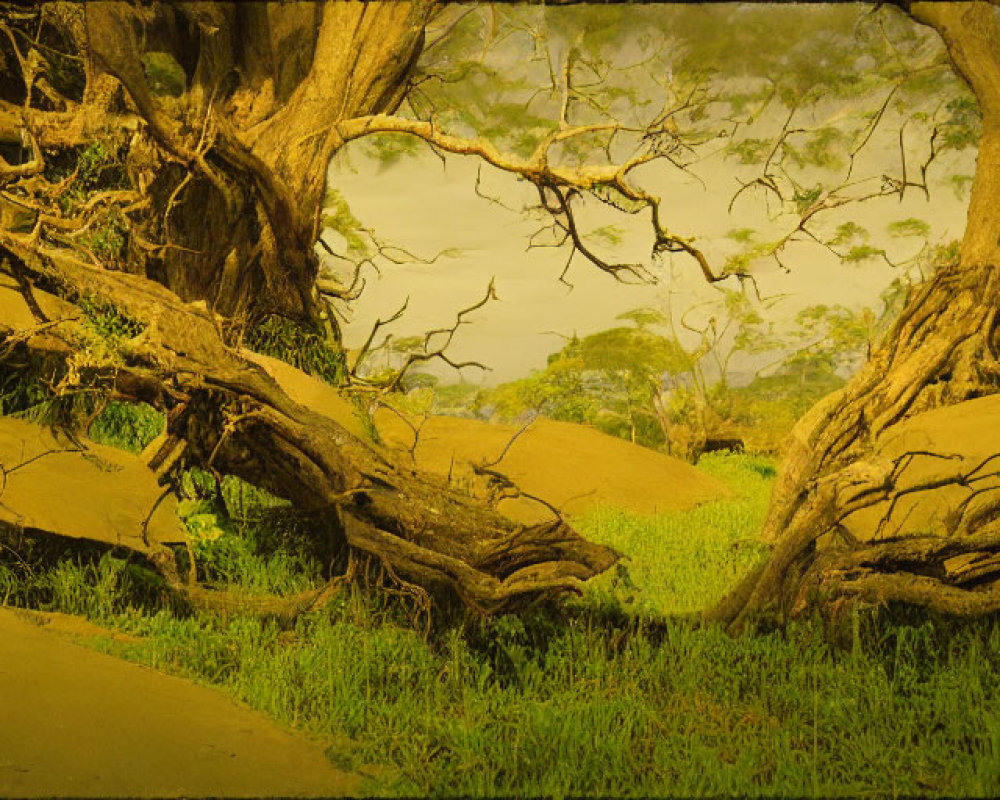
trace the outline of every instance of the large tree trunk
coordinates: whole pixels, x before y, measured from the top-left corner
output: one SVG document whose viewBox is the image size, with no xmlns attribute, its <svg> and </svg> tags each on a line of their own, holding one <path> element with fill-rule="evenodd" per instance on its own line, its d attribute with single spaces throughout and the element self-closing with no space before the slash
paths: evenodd
<svg viewBox="0 0 1000 800">
<path fill-rule="evenodd" d="M 957 263 L 939 265 L 935 276 L 914 290 L 886 340 L 845 388 L 820 402 L 795 426 L 762 534 L 775 547 L 766 563 L 708 615 L 739 631 L 755 620 L 785 621 L 789 616 L 820 606 L 841 609 L 850 601 L 911 603 L 954 614 L 971 614 L 1000 609 L 1000 567 L 993 555 L 1000 550 L 1000 508 L 987 509 L 971 516 L 958 513 L 947 537 L 880 538 L 859 542 L 844 535 L 843 520 L 856 511 L 895 499 L 904 489 L 900 478 L 913 454 L 894 459 L 878 458 L 874 448 L 880 436 L 923 411 L 1000 391 L 998 308 L 1000 304 L 1000 34 L 994 9 L 987 3 L 914 3 L 910 15 L 940 31 L 955 65 L 981 102 L 982 131 L 966 229 Z M 977 558 L 990 566 L 971 577 L 961 566 Z M 956 473 L 950 480 L 959 484 L 968 477 Z"/>
<path fill-rule="evenodd" d="M 118 78 L 144 122 L 129 144 L 129 169 L 152 202 L 131 243 L 128 266 L 160 281 L 185 300 L 204 300 L 223 316 L 277 314 L 308 321 L 313 315 L 317 260 L 314 256 L 329 160 L 340 144 L 335 123 L 358 116 L 395 110 L 422 44 L 424 26 L 434 9 L 433 1 L 389 2 L 206 3 L 156 4 L 145 9 L 121 2 L 93 2 L 84 6 L 90 55 L 95 66 Z M 168 52 L 186 72 L 187 89 L 177 98 L 153 95 L 142 58 Z"/>
<path fill-rule="evenodd" d="M 546 595 L 579 590 L 585 580 L 607 569 L 617 558 L 611 550 L 585 541 L 560 519 L 531 526 L 518 525 L 435 478 L 391 463 L 331 419 L 294 403 L 266 372 L 224 342 L 215 317 L 195 304 L 185 304 L 165 288 L 143 277 L 105 270 L 77 259 L 63 250 L 33 243 L 30 236 L 0 232 L 0 250 L 18 260 L 22 273 L 57 284 L 70 294 L 114 306 L 144 328 L 126 347 L 125 362 L 98 366 L 92 382 L 110 381 L 119 395 L 169 409 L 167 434 L 149 460 L 153 469 L 184 447 L 187 463 L 242 477 L 294 502 L 299 509 L 335 512 L 339 532 L 354 550 L 376 557 L 397 577 L 430 593 L 451 592 L 471 607 L 489 613 Z M 14 332 L 23 346 L 50 354 L 55 350 L 70 354 L 79 347 L 80 329 L 74 317 L 40 323 L 37 330 Z"/>
</svg>

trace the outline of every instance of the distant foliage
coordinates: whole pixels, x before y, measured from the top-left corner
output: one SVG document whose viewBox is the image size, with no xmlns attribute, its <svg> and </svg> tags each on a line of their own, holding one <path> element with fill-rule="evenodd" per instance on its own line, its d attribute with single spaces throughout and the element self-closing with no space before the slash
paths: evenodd
<svg viewBox="0 0 1000 800">
<path fill-rule="evenodd" d="M 338 190 L 329 188 L 324 199 L 324 207 L 321 221 L 323 228 L 329 228 L 342 236 L 346 244 L 348 255 L 362 257 L 371 256 L 371 248 L 362 224 L 352 212 L 346 200 Z M 382 141 L 382 137 L 371 137 L 373 141 Z M 412 137 L 408 137 L 411 141 L 415 141 Z"/>
<path fill-rule="evenodd" d="M 887 297 L 881 313 L 820 304 L 801 309 L 792 322 L 779 325 L 764 316 L 765 309 L 741 292 L 725 289 L 719 302 L 701 309 L 701 316 L 686 314 L 687 343 L 680 344 L 668 314 L 654 308 L 640 308 L 618 315 L 633 324 L 574 338 L 549 358 L 546 368 L 529 376 L 479 392 L 472 407 L 481 416 L 519 422 L 536 415 L 593 426 L 609 434 L 695 461 L 706 442 L 714 436 L 741 439 L 748 448 L 774 453 L 797 419 L 818 400 L 843 385 L 844 377 L 859 366 L 868 348 L 881 336 L 899 308 L 899 297 Z M 770 356 L 773 360 L 747 385 L 730 386 L 730 364 L 736 353 L 746 357 Z M 835 234 L 846 242 L 866 235 L 861 227 L 848 222 Z M 734 231 L 731 239 L 745 239 L 746 231 Z"/>
<path fill-rule="evenodd" d="M 891 236 L 900 238 L 909 237 L 921 237 L 926 238 L 930 232 L 930 227 L 928 223 L 918 218 L 911 217 L 892 222 L 886 227 Z"/>
<path fill-rule="evenodd" d="M 580 338 L 575 336 L 558 352 L 550 355 L 545 369 L 530 376 L 483 392 L 477 400 L 478 407 L 508 421 L 539 413 L 554 419 L 593 425 L 604 432 L 651 446 L 662 444 L 664 439 L 652 407 L 652 396 L 664 374 L 677 374 L 689 368 L 689 357 L 675 341 L 646 329 L 661 318 L 654 312 L 641 309 L 622 316 L 634 322 L 635 327 L 618 327 Z"/>
</svg>

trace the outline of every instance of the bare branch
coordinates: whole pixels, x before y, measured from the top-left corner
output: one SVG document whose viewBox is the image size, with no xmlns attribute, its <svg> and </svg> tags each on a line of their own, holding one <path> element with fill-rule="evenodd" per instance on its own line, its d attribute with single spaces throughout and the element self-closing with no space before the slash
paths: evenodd
<svg viewBox="0 0 1000 800">
<path fill-rule="evenodd" d="M 455 335 L 460 327 L 467 323 L 466 316 L 483 307 L 491 300 L 498 300 L 495 288 L 495 277 L 491 279 L 483 299 L 457 312 L 455 323 L 451 327 L 435 329 L 427 332 L 424 337 L 423 344 L 424 352 L 409 353 L 405 362 L 385 388 L 385 392 L 398 390 L 408 370 L 415 364 L 438 358 L 458 371 L 467 367 L 475 367 L 488 372 L 489 367 L 477 361 L 454 362 L 445 352 L 452 342 Z M 430 341 L 436 336 L 444 336 L 443 343 L 434 348 L 430 348 Z"/>
<path fill-rule="evenodd" d="M 371 347 L 375 337 L 381 328 L 401 318 L 408 306 L 409 300 L 408 296 L 403 304 L 396 312 L 386 319 L 377 318 L 365 342 L 359 351 L 351 371 L 356 378 L 359 367 L 371 352 Z M 388 341 L 388 336 L 385 341 L 377 349 L 381 349 Z"/>
<path fill-rule="evenodd" d="M 510 449 L 520 436 L 526 432 L 535 422 L 535 418 L 524 424 L 508 441 L 498 456 L 494 460 L 487 462 L 481 462 L 479 466 L 485 468 L 497 466 L 506 456 Z"/>
<path fill-rule="evenodd" d="M 628 272 L 648 281 L 653 277 L 642 265 L 612 264 L 597 256 L 582 242 L 569 206 L 570 190 L 589 192 L 604 202 L 614 205 L 608 193 L 614 193 L 636 205 L 634 209 L 619 208 L 632 214 L 646 207 L 650 210 L 655 237 L 653 254 L 664 251 L 683 252 L 695 259 L 706 279 L 713 282 L 730 276 L 714 273 L 704 254 L 687 239 L 667 231 L 660 222 L 660 198 L 630 184 L 628 178 L 634 169 L 666 156 L 648 140 L 647 147 L 620 164 L 581 166 L 554 165 L 548 162 L 548 147 L 556 141 L 598 130 L 619 131 L 628 129 L 620 125 L 568 127 L 555 132 L 542 142 L 530 159 L 500 152 L 493 144 L 481 138 L 462 138 L 442 132 L 431 123 L 386 115 L 377 115 L 344 121 L 338 125 L 338 133 L 346 142 L 375 133 L 403 133 L 415 136 L 447 152 L 478 157 L 501 170 L 518 175 L 538 186 L 543 201 L 542 206 L 551 213 L 561 215 L 560 226 L 573 242 L 575 249 L 599 268 L 611 274 Z M 556 203 L 549 203 L 545 198 L 545 191 L 552 191 Z"/>
</svg>

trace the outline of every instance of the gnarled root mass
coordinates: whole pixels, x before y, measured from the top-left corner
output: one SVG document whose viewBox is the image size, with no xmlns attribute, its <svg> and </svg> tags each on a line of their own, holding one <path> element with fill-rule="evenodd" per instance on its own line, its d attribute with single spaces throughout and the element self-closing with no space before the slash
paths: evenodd
<svg viewBox="0 0 1000 800">
<path fill-rule="evenodd" d="M 0 232 L 0 253 L 9 269 L 59 291 L 66 300 L 104 304 L 128 318 L 141 332 L 124 342 L 116 359 L 106 365 L 91 365 L 90 378 L 126 398 L 145 401 L 168 412 L 167 433 L 148 454 L 150 467 L 163 470 L 183 447 L 185 462 L 243 478 L 309 510 L 332 510 L 348 546 L 376 558 L 402 583 L 431 594 L 451 593 L 476 610 L 493 612 L 547 595 L 580 590 L 582 582 L 612 566 L 617 556 L 607 548 L 585 541 L 561 520 L 521 527 L 434 478 L 392 463 L 329 418 L 294 403 L 266 373 L 225 342 L 220 319 L 199 304 L 185 304 L 166 288 L 141 276 L 104 269 L 27 235 Z M 47 319 L 28 331 L 3 330 L 11 347 L 25 347 L 72 360 L 84 347 L 78 322 L 68 315 L 61 320 Z M 41 290 L 26 289 L 41 298 Z"/>
<path fill-rule="evenodd" d="M 1000 610 L 1000 507 L 995 480 L 1000 458 L 990 454 L 974 463 L 956 460 L 960 454 L 911 448 L 889 458 L 883 445 L 907 422 L 932 409 L 953 405 L 998 392 L 1000 272 L 996 267 L 953 264 L 942 267 L 932 279 L 917 288 L 886 341 L 848 386 L 819 404 L 795 427 L 762 536 L 775 546 L 766 563 L 707 615 L 735 632 L 761 621 L 780 623 L 810 608 L 839 609 L 852 602 L 912 604 L 960 616 Z M 903 499 L 946 487 L 963 487 L 967 493 L 949 508 L 945 525 L 938 531 L 912 530 L 902 536 L 885 523 Z M 883 520 L 863 538 L 851 533 L 850 516 L 878 506 Z M 953 465 L 914 480 L 914 464 L 922 459 Z"/>
</svg>

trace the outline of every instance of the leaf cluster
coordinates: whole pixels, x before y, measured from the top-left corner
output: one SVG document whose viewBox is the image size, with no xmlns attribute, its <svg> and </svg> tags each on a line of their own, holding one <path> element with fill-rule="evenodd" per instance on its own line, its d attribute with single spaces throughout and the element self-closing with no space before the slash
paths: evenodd
<svg viewBox="0 0 1000 800">
<path fill-rule="evenodd" d="M 323 332 L 287 318 L 270 314 L 264 320 L 249 328 L 244 335 L 243 344 L 253 351 L 276 358 L 334 385 L 342 385 L 346 372 L 343 350 L 331 343 Z"/>
<path fill-rule="evenodd" d="M 102 339 L 108 340 L 116 343 L 139 336 L 146 328 L 145 324 L 128 316 L 112 305 L 95 298 L 83 297 L 76 302 L 83 313 L 87 326 Z"/>
</svg>

